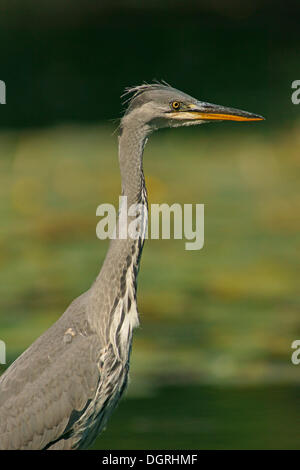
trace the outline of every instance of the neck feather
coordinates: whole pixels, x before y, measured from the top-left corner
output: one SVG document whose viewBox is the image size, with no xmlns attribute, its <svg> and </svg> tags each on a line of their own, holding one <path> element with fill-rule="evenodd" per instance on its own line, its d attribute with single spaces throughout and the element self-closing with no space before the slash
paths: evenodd
<svg viewBox="0 0 300 470">
<path fill-rule="evenodd" d="M 93 305 L 100 298 L 102 303 L 107 305 L 104 315 L 108 315 L 110 319 L 108 324 L 110 326 L 119 301 L 125 305 L 125 310 L 136 305 L 136 281 L 144 242 L 147 219 L 147 196 L 143 172 L 143 152 L 147 137 L 147 130 L 141 127 L 140 129 L 123 126 L 119 139 L 119 157 L 122 185 L 122 195 L 127 197 L 127 203 L 126 214 L 120 209 L 116 230 L 116 238 L 111 240 L 109 249 L 100 272 L 91 289 L 91 298 Z M 135 239 L 128 236 L 124 239 L 119 236 L 124 220 L 124 216 L 127 221 L 127 226 L 138 219 L 139 235 Z M 134 204 L 142 204 L 144 214 L 128 215 L 128 209 Z M 99 319 L 98 314 L 94 319 L 97 325 Z M 136 319 L 133 323 L 137 323 L 137 312 Z"/>
<path fill-rule="evenodd" d="M 147 138 L 147 130 L 143 127 L 134 129 L 130 127 L 122 126 L 119 138 L 119 160 L 122 184 L 122 195 L 127 196 L 128 201 L 128 205 L 139 203 L 145 184 L 143 170 L 143 154 L 144 148 Z"/>
</svg>

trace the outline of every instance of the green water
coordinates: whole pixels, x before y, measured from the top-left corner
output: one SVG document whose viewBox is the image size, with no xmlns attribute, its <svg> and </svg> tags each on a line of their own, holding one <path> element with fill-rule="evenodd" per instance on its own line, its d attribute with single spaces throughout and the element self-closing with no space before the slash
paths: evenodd
<svg viewBox="0 0 300 470">
<path fill-rule="evenodd" d="M 110 449 L 197 448 L 201 449 L 262 448 L 299 448 L 299 367 L 291 363 L 291 343 L 299 337 L 299 219 L 294 215 L 299 203 L 299 124 L 295 122 L 290 129 L 271 136 L 261 134 L 252 127 L 217 131 L 218 139 L 205 132 L 163 132 L 152 138 L 145 151 L 145 173 L 151 203 L 205 203 L 205 246 L 198 252 L 185 251 L 183 240 L 147 240 L 139 277 L 138 298 L 141 326 L 135 333 L 131 362 L 131 382 L 126 396 L 108 423 L 108 428 L 96 443 L 97 448 Z M 7 366 L 57 320 L 72 300 L 91 286 L 102 264 L 108 245 L 96 238 L 96 206 L 104 202 L 116 202 L 120 188 L 116 137 L 112 135 L 112 128 L 83 126 L 61 126 L 51 129 L 0 134 L 0 208 L 3 222 L 0 237 L 0 337 L 7 345 Z"/>
<path fill-rule="evenodd" d="M 179 386 L 161 388 L 151 397 L 126 399 L 122 401 L 109 423 L 107 429 L 97 440 L 93 448 L 98 449 L 237 449 L 300 449 L 300 397 L 299 388 L 279 386 L 236 388 L 231 387 Z"/>
</svg>

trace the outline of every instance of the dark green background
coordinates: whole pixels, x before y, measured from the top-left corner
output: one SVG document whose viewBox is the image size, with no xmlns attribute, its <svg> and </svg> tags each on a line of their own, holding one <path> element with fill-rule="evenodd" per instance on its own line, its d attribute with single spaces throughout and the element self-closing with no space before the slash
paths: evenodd
<svg viewBox="0 0 300 470">
<path fill-rule="evenodd" d="M 133 1 L 114 2 L 104 1 L 46 1 L 42 3 L 34 1 L 2 1 L 0 20 L 1 79 L 6 81 L 8 86 L 8 103 L 4 112 L 0 113 L 0 124 L 7 126 L 25 126 L 50 124 L 63 121 L 86 121 L 108 119 L 120 116 L 119 97 L 124 87 L 155 79 L 164 79 L 177 87 L 209 101 L 242 106 L 251 109 L 260 103 L 261 112 L 268 114 L 268 121 L 280 124 L 296 114 L 296 110 L 289 107 L 289 89 L 299 63 L 299 16 L 300 8 L 298 2 L 255 1 L 251 2 L 227 1 L 147 1 L 143 2 Z"/>
</svg>

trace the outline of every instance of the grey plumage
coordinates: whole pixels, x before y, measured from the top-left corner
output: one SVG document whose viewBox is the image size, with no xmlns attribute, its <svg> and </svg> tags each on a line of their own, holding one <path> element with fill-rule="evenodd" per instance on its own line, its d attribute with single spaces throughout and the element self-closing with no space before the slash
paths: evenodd
<svg viewBox="0 0 300 470">
<path fill-rule="evenodd" d="M 139 324 L 136 301 L 136 282 L 147 222 L 147 209 L 140 216 L 138 239 L 116 237 L 111 243 L 100 273 L 90 289 L 72 302 L 63 315 L 14 362 L 0 378 L 0 449 L 83 449 L 89 447 L 105 425 L 109 416 L 122 395 L 127 383 L 133 329 Z M 129 99 L 127 111 L 121 121 L 119 141 L 119 159 L 122 182 L 122 194 L 127 196 L 127 206 L 138 203 L 147 208 L 147 200 L 142 159 L 144 146 L 149 135 L 158 128 L 197 124 L 216 119 L 249 120 L 261 120 L 260 116 L 199 101 L 165 84 L 152 84 L 128 89 Z M 122 209 L 116 229 L 117 236 L 121 228 Z M 128 224 L 136 218 L 126 214 Z"/>
</svg>

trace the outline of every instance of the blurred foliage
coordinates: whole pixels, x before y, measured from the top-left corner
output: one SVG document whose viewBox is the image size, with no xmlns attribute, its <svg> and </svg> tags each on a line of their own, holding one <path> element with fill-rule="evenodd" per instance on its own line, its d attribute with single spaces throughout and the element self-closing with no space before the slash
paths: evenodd
<svg viewBox="0 0 300 470">
<path fill-rule="evenodd" d="M 136 334 L 133 361 L 135 388 L 156 376 L 159 384 L 181 375 L 184 381 L 231 383 L 299 381 L 299 373 L 290 361 L 291 343 L 299 334 L 299 218 L 295 217 L 300 205 L 299 190 L 300 154 L 299 123 L 271 137 L 256 132 L 254 127 L 263 124 L 239 125 L 227 124 L 213 125 L 218 138 L 204 127 L 200 129 L 164 131 L 153 136 L 145 151 L 145 172 L 151 203 L 205 203 L 205 249 L 196 252 L 186 251 L 183 240 L 147 240 L 139 282 L 139 293 L 142 328 Z M 1 134 L 0 185 L 2 224 L 0 241 L 1 249 L 0 295 L 1 299 L 1 337 L 7 342 L 9 354 L 13 356 L 20 352 L 61 314 L 71 300 L 89 287 L 102 263 L 108 244 L 97 239 L 95 233 L 97 204 L 109 202 L 117 206 L 120 183 L 117 156 L 117 137 L 111 133 L 114 129 L 102 126 L 61 126 L 38 131 L 9 132 Z"/>
</svg>

